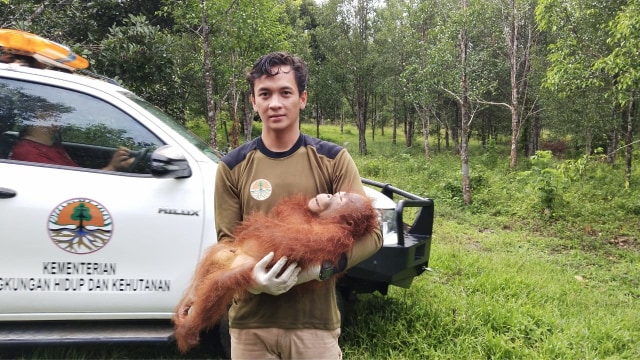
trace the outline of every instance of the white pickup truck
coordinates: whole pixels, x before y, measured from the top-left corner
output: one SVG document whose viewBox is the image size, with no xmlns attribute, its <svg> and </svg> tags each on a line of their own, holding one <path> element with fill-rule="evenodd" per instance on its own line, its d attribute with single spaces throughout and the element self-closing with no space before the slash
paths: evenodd
<svg viewBox="0 0 640 360">
<path fill-rule="evenodd" d="M 204 249 L 215 242 L 213 199 L 216 168 L 220 154 L 152 105 L 120 86 L 76 71 L 72 73 L 0 63 L 0 346 L 7 345 L 116 342 L 172 342 L 172 313 L 187 284 Z M 384 235 L 384 246 L 378 253 L 349 271 L 340 284 L 341 296 L 378 291 L 385 294 L 389 285 L 408 287 L 414 277 L 422 273 L 428 265 L 433 217 L 433 202 L 388 185 L 363 179 L 370 196 L 375 197 Z M 66 166 L 12 159 L 12 148 L 28 126 L 53 125 L 58 129 L 57 140 L 77 166 Z M 102 170 L 118 146 L 129 147 L 136 161 L 124 172 Z M 402 215 L 405 207 L 420 207 L 411 227 L 404 226 Z M 403 197 L 397 202 L 391 200 L 395 194 Z"/>
</svg>

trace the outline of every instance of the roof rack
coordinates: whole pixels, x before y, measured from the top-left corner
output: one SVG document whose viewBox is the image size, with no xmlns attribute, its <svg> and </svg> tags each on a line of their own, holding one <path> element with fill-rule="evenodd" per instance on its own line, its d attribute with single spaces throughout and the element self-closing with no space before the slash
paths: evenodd
<svg viewBox="0 0 640 360">
<path fill-rule="evenodd" d="M 118 86 L 122 86 L 122 84 L 116 80 L 100 74 L 94 72 L 89 70 L 83 69 L 81 70 L 76 71 L 81 74 L 95 79 L 102 80 L 111 84 Z"/>
</svg>

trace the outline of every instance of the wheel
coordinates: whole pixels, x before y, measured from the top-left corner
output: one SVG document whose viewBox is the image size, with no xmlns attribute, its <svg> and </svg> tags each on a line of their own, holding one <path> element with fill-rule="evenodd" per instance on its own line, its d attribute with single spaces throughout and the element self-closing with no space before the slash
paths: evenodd
<svg viewBox="0 0 640 360">
<path fill-rule="evenodd" d="M 230 339 L 228 321 L 223 320 L 214 327 L 210 329 L 200 332 L 200 341 L 197 352 L 198 355 L 203 354 L 208 358 L 214 355 L 216 359 L 230 359 Z"/>
<path fill-rule="evenodd" d="M 228 319 L 223 319 L 219 324 L 218 328 L 220 348 L 220 354 L 226 359 L 231 359 L 231 340 L 229 330 L 229 326 Z"/>
</svg>

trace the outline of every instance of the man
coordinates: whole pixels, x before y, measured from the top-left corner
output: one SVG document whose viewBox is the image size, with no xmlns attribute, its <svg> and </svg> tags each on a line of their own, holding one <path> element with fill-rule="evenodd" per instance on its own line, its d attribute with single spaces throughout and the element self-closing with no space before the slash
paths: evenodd
<svg viewBox="0 0 640 360">
<path fill-rule="evenodd" d="M 47 126 L 28 126 L 21 134 L 20 140 L 16 143 L 11 152 L 10 159 L 48 164 L 61 165 L 77 167 L 79 166 L 67 153 L 63 146 L 55 140 L 57 136 L 58 131 L 54 125 Z M 134 160 L 129 151 L 126 147 L 119 147 L 113 154 L 111 159 L 107 165 L 101 169 L 111 171 L 126 171 L 132 164 Z"/>
<path fill-rule="evenodd" d="M 261 136 L 230 152 L 220 162 L 216 178 L 215 209 L 218 241 L 233 241 L 231 234 L 237 224 L 254 211 L 268 212 L 278 200 L 296 194 L 302 194 L 312 197 L 321 193 L 353 192 L 365 195 L 360 176 L 353 160 L 345 148 L 302 134 L 299 129 L 300 111 L 305 108 L 307 99 L 306 85 L 308 74 L 306 64 L 299 58 L 283 52 L 276 52 L 262 56 L 247 75 L 253 108 L 259 114 L 263 124 Z M 328 264 L 321 257 L 313 268 L 302 273 L 295 263 L 289 265 L 284 257 L 269 268 L 274 254 L 269 254 L 257 264 L 253 271 L 253 285 L 248 289 L 254 296 L 235 301 L 229 312 L 229 324 L 231 336 L 231 358 L 237 359 L 282 358 L 309 359 L 340 359 L 342 354 L 338 342 L 340 331 L 340 316 L 336 303 L 335 280 L 326 280 L 333 273 L 341 272 L 374 254 L 382 245 L 381 233 L 377 231 L 372 235 L 359 240 L 350 252 L 344 254 L 339 264 Z M 308 292 L 287 292 L 291 287 L 308 281 L 320 281 L 319 286 Z"/>
<path fill-rule="evenodd" d="M 68 154 L 61 144 L 57 142 L 59 128 L 54 123 L 51 109 L 39 109 L 31 121 L 35 124 L 31 124 L 21 131 L 19 140 L 12 149 L 9 158 L 15 160 L 27 161 L 48 164 L 80 167 Z M 120 147 L 114 151 L 110 162 L 101 170 L 115 171 L 126 171 L 133 163 L 135 159 L 130 156 L 130 151 L 125 147 Z M 7 63 L 15 63 L 30 67 L 43 69 L 47 66 L 31 57 L 17 54 L 5 53 L 0 56 L 0 62 Z M 60 68 L 56 69 L 60 71 L 69 72 Z"/>
</svg>

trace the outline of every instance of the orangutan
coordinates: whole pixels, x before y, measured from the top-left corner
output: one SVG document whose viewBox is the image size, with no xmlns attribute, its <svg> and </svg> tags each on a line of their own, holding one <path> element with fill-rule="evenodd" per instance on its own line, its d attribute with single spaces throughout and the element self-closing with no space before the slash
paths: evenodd
<svg viewBox="0 0 640 360">
<path fill-rule="evenodd" d="M 268 214 L 257 212 L 246 218 L 234 231 L 234 241 L 226 241 L 212 245 L 198 264 L 190 285 L 177 307 L 173 318 L 176 341 L 180 351 L 185 352 L 198 344 L 200 332 L 213 326 L 223 317 L 234 298 L 248 295 L 248 288 L 253 282 L 252 271 L 256 263 L 272 251 L 276 260 L 285 255 L 290 263 L 294 262 L 303 270 L 313 265 L 326 261 L 336 265 L 342 255 L 350 250 L 354 242 L 379 227 L 377 211 L 372 207 L 372 200 L 357 194 L 341 192 L 334 195 L 320 194 L 310 199 L 301 195 L 281 200 Z M 314 285 L 314 281 L 297 286 L 291 290 L 300 291 Z"/>
</svg>

